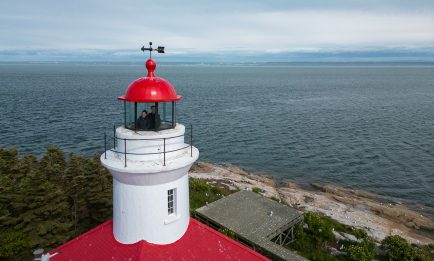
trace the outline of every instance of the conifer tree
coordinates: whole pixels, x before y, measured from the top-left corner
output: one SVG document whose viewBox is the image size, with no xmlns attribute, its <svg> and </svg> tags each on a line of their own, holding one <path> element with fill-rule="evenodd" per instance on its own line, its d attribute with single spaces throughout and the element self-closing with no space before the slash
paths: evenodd
<svg viewBox="0 0 434 261">
<path fill-rule="evenodd" d="M 19 165 L 18 152 L 14 149 L 0 149 L 0 234 L 4 233 L 8 229 L 13 226 L 19 221 L 18 219 L 20 214 L 21 213 L 15 210 L 13 205 L 16 192 L 19 186 L 19 179 L 17 179 L 19 171 L 16 166 Z"/>
<path fill-rule="evenodd" d="M 17 149 L 4 149 L 0 148 L 0 174 L 7 175 L 5 176 L 11 177 L 18 172 L 17 166 L 19 161 Z"/>
<path fill-rule="evenodd" d="M 49 249 L 55 247 L 70 238 L 70 233 L 71 223 L 68 217 L 68 204 L 64 192 L 60 186 L 54 184 L 46 179 L 45 175 L 37 171 L 34 171 L 27 174 L 22 183 L 19 189 L 19 193 L 15 199 L 14 205 L 21 213 L 21 222 L 16 225 L 15 228 L 21 230 L 29 241 L 29 246 L 33 249 L 39 245 Z"/>
<path fill-rule="evenodd" d="M 66 163 L 63 151 L 61 150 L 57 147 L 49 147 L 46 153 L 41 160 L 40 165 L 40 169 L 42 173 L 46 175 L 49 180 L 53 182 L 61 182 L 61 179 L 64 172 Z"/>
<path fill-rule="evenodd" d="M 70 220 L 72 221 L 74 235 L 78 235 L 85 231 L 89 228 L 89 215 L 87 205 L 85 198 L 84 192 L 86 188 L 85 178 L 84 165 L 85 158 L 74 154 L 70 154 L 67 165 L 63 181 L 65 193 L 68 199 L 69 205 Z"/>
<path fill-rule="evenodd" d="M 101 165 L 98 157 L 88 158 L 71 154 L 66 162 L 63 153 L 60 149 L 53 147 L 48 149 L 40 161 L 33 155 L 26 155 L 20 160 L 15 149 L 0 149 L 0 260 L 27 260 L 32 250 L 40 246 L 46 249 L 51 249 L 109 219 L 112 213 L 112 185 L 111 176 Z"/>
<path fill-rule="evenodd" d="M 85 166 L 85 172 L 86 182 L 88 185 L 85 192 L 91 221 L 91 225 L 94 226 L 103 222 L 110 218 L 112 213 L 112 188 L 111 181 L 109 181 L 107 177 L 109 176 L 106 170 L 102 168 L 97 157 L 91 159 L 87 159 Z"/>
</svg>

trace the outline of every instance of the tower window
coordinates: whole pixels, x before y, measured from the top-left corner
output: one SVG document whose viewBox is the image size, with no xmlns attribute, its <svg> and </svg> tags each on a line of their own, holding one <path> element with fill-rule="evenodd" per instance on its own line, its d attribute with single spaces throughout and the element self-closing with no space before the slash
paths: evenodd
<svg viewBox="0 0 434 261">
<path fill-rule="evenodd" d="M 175 207 L 176 193 L 176 189 L 172 189 L 168 190 L 168 215 L 174 214 L 176 210 Z"/>
</svg>

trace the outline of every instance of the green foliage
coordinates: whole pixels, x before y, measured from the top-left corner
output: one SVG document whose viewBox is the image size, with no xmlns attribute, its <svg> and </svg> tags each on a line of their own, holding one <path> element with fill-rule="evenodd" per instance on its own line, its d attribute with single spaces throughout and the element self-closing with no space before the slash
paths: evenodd
<svg viewBox="0 0 434 261">
<path fill-rule="evenodd" d="M 112 211 L 112 192 L 111 177 L 107 171 L 100 165 L 98 157 L 88 158 L 72 155 L 66 160 L 64 154 L 60 149 L 53 147 L 48 149 L 46 154 L 39 161 L 35 156 L 27 155 L 20 159 L 15 149 L 0 149 L 0 260 L 28 260 L 32 250 L 39 246 L 50 250 L 55 247 L 110 218 Z"/>
<path fill-rule="evenodd" d="M 336 231 L 342 232 L 355 235 L 357 237 L 355 234 L 355 231 L 353 227 L 340 223 L 337 221 L 331 218 L 332 217 L 324 216 L 320 215 L 321 218 L 323 223 L 328 224 L 328 226 L 330 226 Z"/>
<path fill-rule="evenodd" d="M 281 203 L 281 200 L 274 196 L 270 197 L 271 200 Z"/>
<path fill-rule="evenodd" d="M 49 147 L 46 153 L 43 157 L 40 162 L 40 171 L 51 181 L 56 182 L 60 181 L 63 175 L 65 169 L 66 163 L 63 151 L 62 151 L 57 147 Z"/>
<path fill-rule="evenodd" d="M 409 261 L 414 260 L 415 253 L 414 252 L 412 248 L 406 241 L 406 240 L 399 236 L 395 235 L 396 236 L 389 236 L 384 239 L 381 243 L 381 245 L 384 249 L 390 261 L 396 261 L 400 260 L 405 261 Z"/>
<path fill-rule="evenodd" d="M 190 196 L 190 211 L 192 212 L 197 209 L 207 204 L 217 200 L 234 192 L 230 190 L 216 186 L 212 186 L 208 184 L 202 180 L 193 178 L 189 178 Z"/>
<path fill-rule="evenodd" d="M 288 247 L 293 250 L 295 250 L 301 255 L 305 257 L 310 260 L 323 261 L 339 261 L 338 257 L 333 256 L 329 254 L 321 243 L 319 244 L 314 238 L 304 231 L 301 225 L 297 225 L 294 230 L 295 240 L 286 247 Z"/>
<path fill-rule="evenodd" d="M 355 229 L 353 233 L 354 236 L 356 236 L 356 238 L 361 239 L 367 239 L 368 237 L 368 235 L 366 231 L 362 229 Z"/>
<path fill-rule="evenodd" d="M 15 228 L 23 232 L 27 239 L 31 248 L 35 248 L 39 245 L 50 247 L 54 247 L 64 242 L 69 238 L 68 233 L 72 224 L 68 218 L 68 204 L 66 200 L 66 196 L 61 187 L 47 180 L 44 175 L 38 172 L 31 172 L 22 180 L 19 193 L 15 198 L 14 206 L 16 211 L 21 213 L 19 223 L 15 224 Z"/>
<path fill-rule="evenodd" d="M 404 239 L 397 235 L 389 236 L 384 239 L 381 243 L 381 247 L 385 250 L 388 260 L 393 261 L 425 261 L 434 260 L 434 255 L 433 250 L 431 246 L 420 247 L 411 245 Z"/>
<path fill-rule="evenodd" d="M 220 228 L 218 231 L 223 234 L 233 239 L 236 239 L 236 235 L 235 232 L 234 232 L 231 230 L 227 228 Z"/>
<path fill-rule="evenodd" d="M 415 260 L 418 261 L 430 261 L 434 260 L 434 245 L 430 244 L 432 245 L 417 246 L 413 246 L 416 250 L 416 256 Z"/>
<path fill-rule="evenodd" d="M 337 257 L 333 256 L 329 254 L 326 248 L 326 244 L 330 242 L 334 242 L 335 239 L 332 231 L 332 227 L 328 221 L 328 220 L 318 214 L 309 212 L 304 214 L 304 219 L 305 225 L 307 225 L 305 230 L 301 225 L 297 225 L 294 229 L 294 233 L 296 240 L 291 243 L 287 246 L 291 249 L 296 250 L 300 254 L 310 260 L 327 261 L 336 261 L 341 260 Z"/>
<path fill-rule="evenodd" d="M 332 231 L 333 227 L 327 220 L 323 217 L 316 213 L 309 212 L 304 215 L 304 221 L 308 227 L 307 229 L 307 233 L 311 235 L 315 240 L 316 242 L 320 243 L 328 241 L 334 241 L 335 237 Z"/>
<path fill-rule="evenodd" d="M 336 261 L 340 260 L 351 261 L 372 261 L 376 254 L 376 245 L 372 238 L 370 238 L 364 230 L 358 229 L 353 229 L 352 227 L 341 224 L 331 218 L 315 213 L 308 212 L 304 214 L 304 229 L 302 225 L 297 225 L 294 230 L 295 240 L 285 247 L 295 250 L 300 254 L 310 260 L 319 260 Z M 354 234 L 359 240 L 359 242 L 347 240 L 337 242 L 333 233 L 333 230 Z M 346 254 L 331 255 L 329 248 L 334 248 L 343 245 Z"/>
<path fill-rule="evenodd" d="M 20 260 L 21 259 L 27 259 L 28 255 L 22 256 L 22 249 L 24 249 L 28 248 L 28 242 L 22 232 L 14 230 L 6 230 L 8 231 L 4 231 L 4 233 L 0 238 L 0 257 L 2 257 L 6 259 L 16 259 L 21 256 Z"/>
<path fill-rule="evenodd" d="M 260 194 L 264 192 L 265 191 L 257 187 L 253 187 L 252 190 L 252 192 Z"/>
<path fill-rule="evenodd" d="M 367 236 L 366 231 L 365 233 L 366 235 L 361 243 L 355 243 L 349 246 L 347 250 L 348 256 L 349 256 L 349 260 L 354 261 L 372 261 L 376 254 L 376 248 L 375 244 L 373 240 Z"/>
<path fill-rule="evenodd" d="M 6 149 L 0 148 L 0 174 L 7 174 L 9 175 L 16 171 L 16 167 L 18 160 L 18 153 L 16 149 Z"/>
</svg>

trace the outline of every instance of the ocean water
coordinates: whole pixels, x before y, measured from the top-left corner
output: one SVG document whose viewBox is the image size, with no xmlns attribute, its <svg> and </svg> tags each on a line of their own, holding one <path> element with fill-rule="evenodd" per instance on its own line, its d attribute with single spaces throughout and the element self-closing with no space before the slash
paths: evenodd
<svg viewBox="0 0 434 261">
<path fill-rule="evenodd" d="M 200 160 L 238 164 L 250 170 L 272 176 L 278 181 L 291 180 L 303 184 L 314 182 L 329 183 L 365 190 L 396 198 L 419 207 L 432 214 L 434 206 L 434 67 L 398 66 L 273 66 L 166 65 L 157 66 L 156 74 L 169 80 L 184 98 L 177 107 L 178 122 L 194 126 L 194 143 L 200 150 Z M 113 124 L 122 124 L 122 102 L 116 100 L 133 80 L 147 74 L 143 65 L 73 64 L 0 64 L 0 147 L 18 147 L 20 152 L 42 154 L 49 145 L 57 145 L 67 152 L 91 155 L 104 151 L 103 132 L 112 132 Z"/>
</svg>

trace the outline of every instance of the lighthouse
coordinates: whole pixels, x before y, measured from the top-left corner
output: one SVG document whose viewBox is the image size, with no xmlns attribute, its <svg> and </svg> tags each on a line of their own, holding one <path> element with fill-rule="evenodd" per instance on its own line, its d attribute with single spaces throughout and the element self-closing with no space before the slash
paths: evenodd
<svg viewBox="0 0 434 261">
<path fill-rule="evenodd" d="M 130 84 L 123 96 L 117 97 L 123 104 L 123 115 L 124 125 L 114 128 L 113 149 L 107 149 L 100 157 L 102 165 L 107 168 L 113 177 L 113 233 L 116 240 L 124 244 L 132 244 L 142 240 L 159 245 L 171 244 L 183 236 L 189 225 L 189 194 L 188 171 L 199 156 L 199 150 L 186 142 L 191 141 L 192 127 L 188 128 L 176 121 L 176 105 L 182 98 L 168 81 L 155 75 L 157 65 L 151 56 L 146 62 L 147 76 L 137 79 Z M 153 49 L 151 42 L 149 47 L 141 50 L 164 52 L 164 48 Z"/>
<path fill-rule="evenodd" d="M 128 87 L 124 95 L 117 98 L 123 103 L 123 124 L 114 128 L 112 143 L 108 143 L 105 135 L 105 150 L 100 158 L 102 165 L 108 169 L 113 177 L 113 219 L 105 222 L 69 241 L 44 255 L 44 258 L 56 261 L 85 260 L 250 260 L 270 260 L 265 257 L 189 216 L 189 191 L 188 172 L 194 162 L 198 159 L 199 151 L 192 144 L 192 127 L 188 128 L 176 121 L 176 105 L 182 98 L 168 81 L 155 75 L 157 65 L 151 56 L 152 51 L 164 52 L 164 46 L 153 50 L 151 42 L 149 48 L 142 47 L 142 51 L 150 51 L 150 57 L 146 62 L 147 75 L 132 82 Z"/>
</svg>

